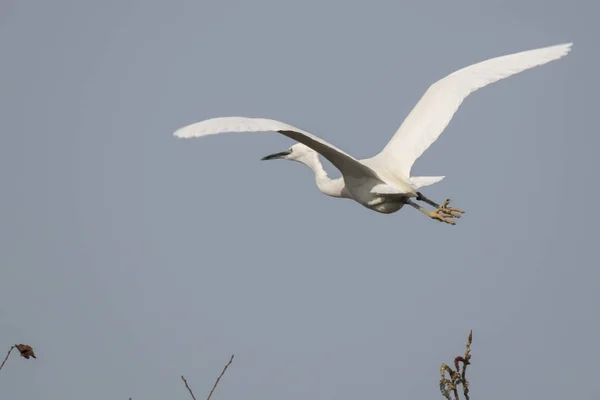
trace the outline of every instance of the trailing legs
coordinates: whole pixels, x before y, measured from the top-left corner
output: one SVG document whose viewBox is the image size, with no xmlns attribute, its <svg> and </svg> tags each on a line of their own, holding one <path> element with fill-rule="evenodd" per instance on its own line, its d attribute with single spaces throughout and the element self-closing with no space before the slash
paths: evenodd
<svg viewBox="0 0 600 400">
<path fill-rule="evenodd" d="M 419 192 L 418 191 L 416 201 L 422 201 L 436 208 L 434 211 L 427 210 L 427 209 L 415 203 L 409 199 L 405 202 L 433 219 L 453 225 L 456 223 L 450 218 L 460 218 L 464 211 L 460 209 L 448 206 L 450 202 L 450 199 L 446 199 L 442 205 L 440 205 L 429 199 Z"/>
</svg>

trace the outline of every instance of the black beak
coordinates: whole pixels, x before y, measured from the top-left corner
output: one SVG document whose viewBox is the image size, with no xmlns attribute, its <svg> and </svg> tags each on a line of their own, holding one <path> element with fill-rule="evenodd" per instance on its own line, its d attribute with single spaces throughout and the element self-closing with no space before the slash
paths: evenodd
<svg viewBox="0 0 600 400">
<path fill-rule="evenodd" d="M 282 151 L 284 152 L 275 153 L 264 157 L 260 160 L 269 160 L 278 159 L 286 156 L 290 154 L 291 153 L 288 149 L 288 151 Z"/>
</svg>

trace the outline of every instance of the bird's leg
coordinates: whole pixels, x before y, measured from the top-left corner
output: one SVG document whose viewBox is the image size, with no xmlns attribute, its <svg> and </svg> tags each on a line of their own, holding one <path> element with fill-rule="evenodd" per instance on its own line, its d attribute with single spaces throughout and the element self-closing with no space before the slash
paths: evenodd
<svg viewBox="0 0 600 400">
<path fill-rule="evenodd" d="M 460 218 L 464 211 L 460 209 L 452 207 L 448 207 L 449 203 L 450 203 L 450 199 L 446 199 L 442 205 L 438 204 L 424 196 L 421 192 L 417 192 L 417 201 L 423 201 L 428 204 L 436 208 L 436 212 L 440 212 L 448 215 L 455 218 Z"/>
<path fill-rule="evenodd" d="M 416 200 L 425 202 L 430 205 L 436 208 L 439 208 L 440 206 L 440 205 L 431 200 L 424 196 L 421 192 L 417 192 L 417 195 Z"/>
<path fill-rule="evenodd" d="M 455 222 L 448 218 L 458 218 L 461 216 L 457 214 L 446 213 L 442 209 L 438 207 L 435 211 L 431 211 L 419 205 L 408 199 L 407 198 L 406 203 L 408 204 L 430 217 L 430 218 L 453 225 L 455 225 Z"/>
</svg>

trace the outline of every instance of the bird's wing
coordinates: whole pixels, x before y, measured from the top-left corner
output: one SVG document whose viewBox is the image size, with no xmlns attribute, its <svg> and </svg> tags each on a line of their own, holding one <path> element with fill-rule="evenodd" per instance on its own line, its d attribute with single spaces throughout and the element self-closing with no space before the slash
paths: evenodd
<svg viewBox="0 0 600 400">
<path fill-rule="evenodd" d="M 222 133 L 235 132 L 245 132 L 276 131 L 311 148 L 323 156 L 339 169 L 344 176 L 353 176 L 358 178 L 365 177 L 371 177 L 378 178 L 377 174 L 371 169 L 346 153 L 325 141 L 309 133 L 279 121 L 269 119 L 257 118 L 235 117 L 220 117 L 206 120 L 183 127 L 174 132 L 175 137 L 184 138 L 198 137 Z"/>
<path fill-rule="evenodd" d="M 379 154 L 371 159 L 379 165 L 383 165 L 393 173 L 397 173 L 409 179 L 412 165 L 442 133 L 465 98 L 471 93 L 482 87 L 523 71 L 549 62 L 565 56 L 570 50 L 572 43 L 568 43 L 511 54 L 494 58 L 460 69 L 431 85 L 401 125 L 390 141 Z"/>
<path fill-rule="evenodd" d="M 445 178 L 445 176 L 418 176 L 416 177 L 411 177 L 410 180 L 416 187 L 418 189 L 422 187 L 428 186 L 433 184 L 439 182 Z"/>
</svg>

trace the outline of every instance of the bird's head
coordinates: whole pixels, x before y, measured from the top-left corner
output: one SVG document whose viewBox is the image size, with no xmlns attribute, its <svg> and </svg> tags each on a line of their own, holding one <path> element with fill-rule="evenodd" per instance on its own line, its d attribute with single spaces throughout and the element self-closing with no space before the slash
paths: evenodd
<svg viewBox="0 0 600 400">
<path fill-rule="evenodd" d="M 305 162 L 312 157 L 314 157 L 318 154 L 316 152 L 307 146 L 301 143 L 297 143 L 286 150 L 281 152 L 275 153 L 264 157 L 260 160 L 267 160 L 282 159 L 303 162 Z"/>
</svg>

